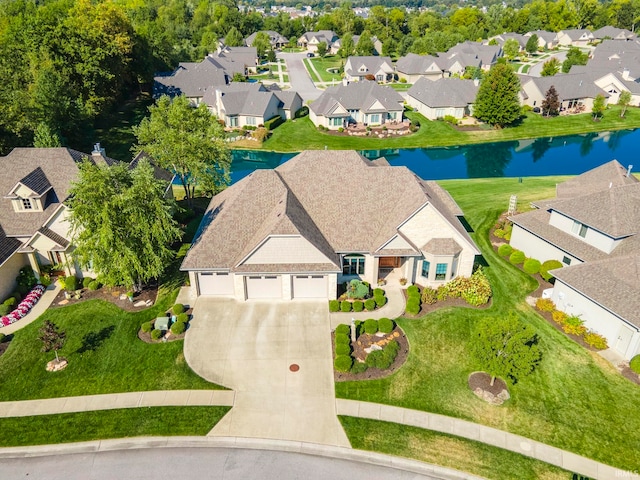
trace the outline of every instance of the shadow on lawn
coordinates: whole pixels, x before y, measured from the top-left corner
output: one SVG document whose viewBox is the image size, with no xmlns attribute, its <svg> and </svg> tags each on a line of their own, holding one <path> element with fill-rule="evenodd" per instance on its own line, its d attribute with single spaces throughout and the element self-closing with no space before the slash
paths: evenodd
<svg viewBox="0 0 640 480">
<path fill-rule="evenodd" d="M 97 332 L 90 332 L 85 335 L 82 341 L 82 346 L 75 352 L 81 354 L 90 351 L 95 351 L 111 336 L 115 329 L 115 326 L 111 325 Z"/>
</svg>

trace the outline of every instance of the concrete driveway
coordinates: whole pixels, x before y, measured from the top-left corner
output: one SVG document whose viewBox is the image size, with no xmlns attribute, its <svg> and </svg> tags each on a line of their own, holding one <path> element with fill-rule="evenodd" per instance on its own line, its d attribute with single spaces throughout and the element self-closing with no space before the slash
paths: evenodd
<svg viewBox="0 0 640 480">
<path fill-rule="evenodd" d="M 306 57 L 306 52 L 296 53 L 291 53 L 279 52 L 276 56 L 285 60 L 287 67 L 291 89 L 298 92 L 302 98 L 304 102 L 317 99 L 323 91 L 316 88 L 308 73 L 306 68 L 303 62 Z"/>
<path fill-rule="evenodd" d="M 266 438 L 301 441 L 342 446 L 350 446 L 336 415 L 336 410 L 330 339 L 330 324 L 326 301 L 300 301 L 286 302 L 256 301 L 242 302 L 203 297 L 199 297 L 194 309 L 194 317 L 185 339 L 184 351 L 187 362 L 196 373 L 206 379 L 233 389 L 236 393 L 234 407 L 208 435 Z M 293 364 L 299 365 L 299 371 L 293 373 L 289 367 Z"/>
</svg>

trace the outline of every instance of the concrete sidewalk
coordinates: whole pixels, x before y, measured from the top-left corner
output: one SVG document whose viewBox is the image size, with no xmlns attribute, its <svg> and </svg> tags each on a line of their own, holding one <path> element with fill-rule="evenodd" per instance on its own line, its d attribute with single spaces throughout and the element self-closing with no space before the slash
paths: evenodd
<svg viewBox="0 0 640 480">
<path fill-rule="evenodd" d="M 44 313 L 48 309 L 60 290 L 60 288 L 55 281 L 47 288 L 42 296 L 26 316 L 14 323 L 0 328 L 0 333 L 8 335 L 30 324 Z"/>
<path fill-rule="evenodd" d="M 385 289 L 385 294 L 387 298 L 387 302 L 384 307 L 374 311 L 368 312 L 350 312 L 346 313 L 340 312 L 330 313 L 331 329 L 335 329 L 340 324 L 350 324 L 352 318 L 358 320 L 387 318 L 394 319 L 403 315 L 405 310 L 405 298 L 401 286 L 387 286 Z"/>
<path fill-rule="evenodd" d="M 635 472 L 623 471 L 582 456 L 517 435 L 493 428 L 451 417 L 420 411 L 386 405 L 342 399 L 337 399 L 336 404 L 338 415 L 378 420 L 413 426 L 469 439 L 518 453 L 594 479 L 605 480 L 613 480 L 623 478 L 640 478 Z"/>
<path fill-rule="evenodd" d="M 126 408 L 131 408 L 165 406 L 234 406 L 235 392 L 228 390 L 168 390 L 165 391 L 129 392 L 123 393 L 81 396 L 19 401 L 0 402 L 0 418 L 33 416 Z"/>
</svg>

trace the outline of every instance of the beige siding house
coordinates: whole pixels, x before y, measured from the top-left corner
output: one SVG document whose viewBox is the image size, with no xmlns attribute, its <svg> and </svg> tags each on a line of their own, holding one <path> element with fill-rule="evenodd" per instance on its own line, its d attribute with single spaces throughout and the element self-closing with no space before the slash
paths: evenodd
<svg viewBox="0 0 640 480">
<path fill-rule="evenodd" d="M 430 120 L 441 119 L 446 116 L 451 116 L 457 119 L 461 119 L 466 116 L 472 115 L 473 108 L 478 88 L 478 82 L 473 80 L 465 80 L 454 78 L 442 78 L 433 82 L 423 77 L 407 91 L 407 103 L 416 110 Z"/>
<path fill-rule="evenodd" d="M 357 278 L 374 283 L 394 271 L 411 282 L 434 286 L 442 284 L 457 276 L 471 275 L 475 257 L 479 252 L 460 221 L 462 213 L 451 197 L 434 182 L 422 181 L 405 167 L 392 167 L 384 160 L 372 162 L 353 151 L 305 151 L 274 170 L 258 170 L 213 198 L 203 220 L 203 226 L 182 264 L 182 270 L 189 272 L 193 297 L 207 295 L 229 297 L 239 300 L 262 299 L 336 298 L 338 284 Z"/>
</svg>

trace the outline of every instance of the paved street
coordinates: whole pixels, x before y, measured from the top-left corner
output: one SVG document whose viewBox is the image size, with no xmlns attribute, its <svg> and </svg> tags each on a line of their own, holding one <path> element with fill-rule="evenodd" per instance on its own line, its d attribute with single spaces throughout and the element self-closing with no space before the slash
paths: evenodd
<svg viewBox="0 0 640 480">
<path fill-rule="evenodd" d="M 309 75 L 304 65 L 304 58 L 306 58 L 306 53 L 289 53 L 279 52 L 277 57 L 284 59 L 287 65 L 287 70 L 289 77 L 289 81 L 291 85 L 291 89 L 297 91 L 305 102 L 308 100 L 314 100 L 318 98 L 321 93 L 321 91 L 316 88 Z"/>
</svg>

